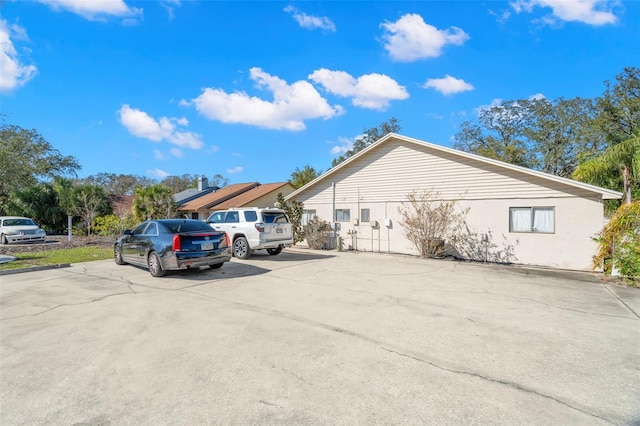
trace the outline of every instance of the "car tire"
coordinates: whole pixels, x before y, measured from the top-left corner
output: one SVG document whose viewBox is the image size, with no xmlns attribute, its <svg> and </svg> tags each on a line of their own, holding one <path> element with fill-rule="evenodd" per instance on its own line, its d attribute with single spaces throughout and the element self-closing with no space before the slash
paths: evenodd
<svg viewBox="0 0 640 426">
<path fill-rule="evenodd" d="M 119 265 L 125 265 L 126 263 L 123 259 L 121 246 L 117 245 L 114 245 L 114 259 L 116 264 Z"/>
<path fill-rule="evenodd" d="M 7 238 L 4 234 L 2 235 L 1 236 L 1 241 L 3 245 L 7 245 L 9 243 Z"/>
<path fill-rule="evenodd" d="M 222 267 L 223 265 L 223 263 L 217 263 L 219 264 L 215 264 L 209 265 L 210 270 L 211 269 L 218 269 Z"/>
<path fill-rule="evenodd" d="M 240 259 L 248 259 L 251 254 L 251 250 L 247 240 L 245 237 L 239 237 L 234 240 L 233 247 L 233 252 L 234 256 Z"/>
<path fill-rule="evenodd" d="M 283 246 L 281 245 L 277 246 L 279 247 L 273 248 L 268 248 L 267 251 L 269 255 L 277 255 L 281 253 L 283 249 Z"/>
<path fill-rule="evenodd" d="M 154 251 L 148 255 L 147 263 L 150 274 L 154 277 L 163 277 L 166 273 L 162 267 L 161 261 L 157 253 Z"/>
</svg>

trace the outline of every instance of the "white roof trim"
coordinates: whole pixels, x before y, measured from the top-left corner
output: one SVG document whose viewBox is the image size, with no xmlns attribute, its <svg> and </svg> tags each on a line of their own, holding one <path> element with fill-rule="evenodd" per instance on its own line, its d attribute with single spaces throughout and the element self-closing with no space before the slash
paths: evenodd
<svg viewBox="0 0 640 426">
<path fill-rule="evenodd" d="M 577 181 L 567 178 L 561 177 L 500 161 L 488 158 L 478 155 L 442 146 L 393 133 L 389 133 L 381 138 L 377 141 L 361 151 L 327 171 L 320 176 L 285 197 L 285 199 L 293 198 L 318 182 L 325 179 L 329 176 L 352 162 L 356 161 L 366 153 L 390 139 L 395 139 L 427 147 L 434 150 L 448 153 L 457 156 L 474 160 L 506 169 L 515 171 L 539 178 L 556 182 L 577 188 L 593 192 L 601 195 L 603 199 L 620 199 L 623 195 L 622 193 Z"/>
</svg>

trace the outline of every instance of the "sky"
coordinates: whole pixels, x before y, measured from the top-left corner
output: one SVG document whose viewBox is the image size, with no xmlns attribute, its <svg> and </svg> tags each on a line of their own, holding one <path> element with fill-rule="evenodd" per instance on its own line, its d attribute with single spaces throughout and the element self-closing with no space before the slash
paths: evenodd
<svg viewBox="0 0 640 426">
<path fill-rule="evenodd" d="M 0 109 L 6 123 L 38 131 L 58 152 L 75 157 L 80 164 L 79 178 L 100 173 L 131 174 L 160 179 L 168 176 L 221 174 L 231 183 L 287 181 L 295 169 L 307 166 L 326 172 L 334 158 L 342 154 L 365 129 L 375 127 L 395 116 L 404 135 L 450 148 L 462 122 L 476 120 L 480 110 L 504 100 L 544 97 L 548 99 L 601 96 L 606 80 L 612 81 L 627 66 L 640 66 L 640 2 L 597 0 L 431 1 L 318 1 L 183 1 L 68 0 L 10 1 L 0 2 Z"/>
</svg>

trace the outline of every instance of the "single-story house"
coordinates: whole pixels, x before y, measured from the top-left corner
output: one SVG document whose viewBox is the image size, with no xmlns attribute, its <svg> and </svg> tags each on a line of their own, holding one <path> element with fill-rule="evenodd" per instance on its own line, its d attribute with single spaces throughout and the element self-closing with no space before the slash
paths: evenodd
<svg viewBox="0 0 640 426">
<path fill-rule="evenodd" d="M 213 211 L 226 209 L 234 207 L 273 207 L 276 201 L 278 193 L 282 193 L 284 197 L 292 192 L 296 189 L 288 182 L 261 184 L 258 182 L 250 182 L 230 185 L 219 189 L 214 192 L 200 196 L 182 205 L 178 209 L 179 212 L 193 219 L 205 220 Z"/>
<path fill-rule="evenodd" d="M 303 203 L 306 219 L 316 216 L 338 225 L 336 232 L 343 239 L 345 249 L 414 254 L 419 253 L 406 236 L 399 209 L 407 204 L 407 194 L 430 191 L 443 201 L 455 201 L 460 212 L 467 211 L 463 236 L 455 241 L 445 241 L 448 253 L 469 260 L 536 265 L 575 270 L 590 270 L 597 243 L 592 239 L 604 226 L 604 200 L 621 198 L 621 193 L 587 184 L 395 134 L 389 134 L 286 197 Z"/>
</svg>

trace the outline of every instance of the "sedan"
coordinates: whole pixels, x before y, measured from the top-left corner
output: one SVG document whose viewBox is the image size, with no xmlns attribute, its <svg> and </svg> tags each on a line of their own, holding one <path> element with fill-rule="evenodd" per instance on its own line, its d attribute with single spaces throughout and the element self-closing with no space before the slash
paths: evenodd
<svg viewBox="0 0 640 426">
<path fill-rule="evenodd" d="M 29 242 L 45 243 L 46 232 L 36 225 L 32 219 L 24 217 L 8 216 L 0 216 L 0 240 L 2 244 Z"/>
<path fill-rule="evenodd" d="M 229 239 L 226 233 L 215 231 L 208 225 L 200 221 L 192 219 L 160 219 L 144 221 L 132 230 L 126 230 L 122 236 L 118 238 L 114 246 L 114 259 L 119 266 L 129 263 L 147 268 L 152 276 L 157 277 L 164 276 L 168 270 L 180 270 L 205 266 L 215 269 L 220 268 L 223 264 L 231 259 L 232 254 Z"/>
</svg>

